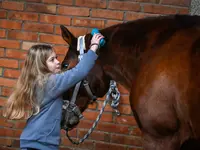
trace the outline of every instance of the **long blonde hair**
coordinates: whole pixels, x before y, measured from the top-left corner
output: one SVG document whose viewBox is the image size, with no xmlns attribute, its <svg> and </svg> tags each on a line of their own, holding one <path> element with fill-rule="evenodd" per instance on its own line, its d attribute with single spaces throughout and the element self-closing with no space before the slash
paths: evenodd
<svg viewBox="0 0 200 150">
<path fill-rule="evenodd" d="M 15 88 L 13 92 L 8 99 L 6 104 L 5 107 L 3 115 L 7 118 L 10 119 L 26 119 L 30 117 L 32 115 L 39 113 L 40 109 L 40 107 L 38 103 L 37 102 L 35 93 L 36 91 L 36 86 L 41 86 L 39 87 L 43 88 L 45 83 L 47 80 L 50 73 L 51 73 L 48 68 L 46 64 L 46 61 L 53 51 L 52 47 L 50 45 L 39 44 L 32 46 L 29 50 L 27 56 L 25 60 L 24 66 L 19 77 Z M 28 109 L 26 114 L 26 108 L 28 108 Z"/>
</svg>

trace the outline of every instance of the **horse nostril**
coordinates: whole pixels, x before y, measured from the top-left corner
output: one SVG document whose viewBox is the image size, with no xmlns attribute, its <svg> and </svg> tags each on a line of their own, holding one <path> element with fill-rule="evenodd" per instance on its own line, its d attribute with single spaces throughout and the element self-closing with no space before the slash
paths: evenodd
<svg viewBox="0 0 200 150">
<path fill-rule="evenodd" d="M 77 116 L 73 116 L 69 121 L 69 123 L 72 127 L 73 126 L 79 123 L 79 118 Z"/>
</svg>

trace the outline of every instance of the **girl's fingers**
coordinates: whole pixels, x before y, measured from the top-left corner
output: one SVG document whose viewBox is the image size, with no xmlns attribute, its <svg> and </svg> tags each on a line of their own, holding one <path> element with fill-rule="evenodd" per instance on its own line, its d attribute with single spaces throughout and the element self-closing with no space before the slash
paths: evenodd
<svg viewBox="0 0 200 150">
<path fill-rule="evenodd" d="M 98 44 L 103 37 L 104 39 L 104 36 L 100 33 L 96 33 L 98 34 L 94 34 L 93 39 L 95 43 L 95 40 Z"/>
</svg>

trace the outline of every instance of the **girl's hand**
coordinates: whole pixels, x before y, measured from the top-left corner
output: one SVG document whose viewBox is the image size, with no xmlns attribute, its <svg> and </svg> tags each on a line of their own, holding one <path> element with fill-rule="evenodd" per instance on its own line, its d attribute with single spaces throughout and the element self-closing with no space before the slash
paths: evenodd
<svg viewBox="0 0 200 150">
<path fill-rule="evenodd" d="M 91 40 L 90 50 L 93 50 L 95 53 L 98 48 L 99 48 L 100 40 L 105 37 L 100 33 L 96 33 L 98 34 L 94 34 Z"/>
</svg>

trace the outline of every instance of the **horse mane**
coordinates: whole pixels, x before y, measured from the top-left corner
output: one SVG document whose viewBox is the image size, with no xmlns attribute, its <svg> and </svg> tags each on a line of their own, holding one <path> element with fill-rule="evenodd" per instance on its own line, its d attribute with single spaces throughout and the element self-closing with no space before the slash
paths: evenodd
<svg viewBox="0 0 200 150">
<path fill-rule="evenodd" d="M 144 38 L 153 32 L 157 32 L 155 41 L 152 46 L 157 46 L 161 45 L 172 36 L 175 32 L 189 28 L 196 27 L 200 27 L 200 16 L 180 15 L 169 15 L 167 16 L 160 16 L 144 18 L 115 25 L 109 27 L 104 29 L 102 29 L 102 33 L 109 36 L 108 41 L 116 41 L 117 44 L 123 46 L 121 47 L 126 46 L 126 45 L 130 47 L 130 44 L 134 45 L 142 42 L 138 42 L 141 40 L 144 45 Z"/>
</svg>

